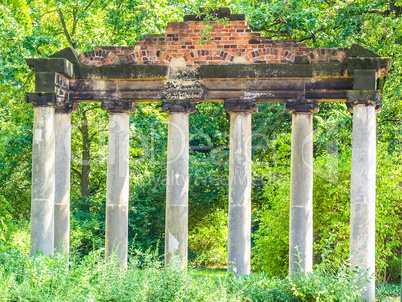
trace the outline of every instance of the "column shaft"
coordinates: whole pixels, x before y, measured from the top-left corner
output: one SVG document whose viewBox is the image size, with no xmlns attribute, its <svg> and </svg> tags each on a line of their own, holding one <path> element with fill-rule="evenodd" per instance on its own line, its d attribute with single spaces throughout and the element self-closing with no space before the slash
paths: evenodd
<svg viewBox="0 0 402 302">
<path fill-rule="evenodd" d="M 312 118 L 313 114 L 310 112 L 292 112 L 292 132 L 291 155 L 291 178 L 290 201 L 290 220 L 289 243 L 289 272 L 291 275 L 296 273 L 301 269 L 305 272 L 312 272 L 313 236 L 313 173 L 313 125 Z"/>
<path fill-rule="evenodd" d="M 185 269 L 187 265 L 188 241 L 188 210 L 189 162 L 189 112 L 173 112 L 169 111 L 168 139 L 167 156 L 167 177 L 166 200 L 165 246 L 165 265 L 170 264 L 177 268 Z"/>
<path fill-rule="evenodd" d="M 128 210 L 129 188 L 129 116 L 128 112 L 120 113 L 109 112 L 109 138 L 108 157 L 107 180 L 106 211 L 106 256 L 110 256 L 112 253 L 116 253 L 121 262 L 122 267 L 127 267 L 128 231 Z"/>
<path fill-rule="evenodd" d="M 375 282 L 374 278 L 375 270 L 375 197 L 376 175 L 376 115 L 374 106 L 369 106 L 365 107 L 355 106 L 353 109 L 353 130 L 352 153 L 351 192 L 350 233 L 351 265 L 352 269 L 359 265 L 363 273 L 367 271 L 369 276 L 374 277 L 365 286 L 363 297 L 373 302 L 375 298 Z"/>
<path fill-rule="evenodd" d="M 55 148 L 56 159 L 55 162 L 55 195 L 54 218 L 55 222 L 54 229 L 54 243 L 55 251 L 61 253 L 68 254 L 69 250 L 70 218 L 70 173 L 71 151 L 71 113 L 56 113 L 55 118 L 56 127 Z"/>
<path fill-rule="evenodd" d="M 32 162 L 32 187 L 31 210 L 31 255 L 35 254 L 37 251 L 41 251 L 44 255 L 52 255 L 54 250 L 54 205 L 55 183 L 55 110 L 53 106 L 46 107 L 36 106 L 34 110 L 33 137 Z"/>
<path fill-rule="evenodd" d="M 229 206 L 228 229 L 228 271 L 242 275 L 250 273 L 251 235 L 251 112 L 230 112 L 230 145 L 229 168 Z"/>
</svg>

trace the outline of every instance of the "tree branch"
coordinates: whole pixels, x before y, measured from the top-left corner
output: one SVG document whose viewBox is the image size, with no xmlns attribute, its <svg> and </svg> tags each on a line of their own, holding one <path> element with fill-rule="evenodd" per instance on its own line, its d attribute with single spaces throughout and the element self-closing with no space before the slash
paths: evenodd
<svg viewBox="0 0 402 302">
<path fill-rule="evenodd" d="M 80 179 L 82 176 L 82 175 L 79 171 L 72 167 L 71 166 L 71 170 L 79 176 Z"/>
<path fill-rule="evenodd" d="M 25 81 L 21 87 L 20 87 L 18 91 L 21 91 L 27 83 L 28 81 L 35 73 L 34 71 L 33 71 L 29 73 Z"/>
<path fill-rule="evenodd" d="M 384 119 L 386 120 L 382 120 L 377 123 L 379 124 L 385 122 L 402 122 L 402 120 L 400 119 Z"/>
<path fill-rule="evenodd" d="M 377 14 L 385 16 L 389 16 L 390 14 L 390 10 L 383 11 L 377 10 L 370 10 L 372 11 L 367 11 L 367 13 Z"/>
<path fill-rule="evenodd" d="M 76 49 L 76 43 L 72 41 L 72 40 L 69 33 L 68 32 L 64 18 L 63 13 L 60 8 L 58 11 L 60 19 L 63 29 L 63 30 L 68 41 L 71 46 L 75 49 Z"/>
<path fill-rule="evenodd" d="M 92 140 L 95 136 L 96 135 L 100 133 L 100 132 L 104 132 L 108 130 L 106 129 L 101 129 L 101 130 L 94 132 L 88 140 L 88 141 L 90 144 Z"/>
</svg>

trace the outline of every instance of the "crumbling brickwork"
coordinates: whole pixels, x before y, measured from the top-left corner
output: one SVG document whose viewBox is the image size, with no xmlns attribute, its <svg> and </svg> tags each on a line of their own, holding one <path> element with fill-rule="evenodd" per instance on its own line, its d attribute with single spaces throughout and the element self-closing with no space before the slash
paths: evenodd
<svg viewBox="0 0 402 302">
<path fill-rule="evenodd" d="M 268 37 L 263 37 L 258 33 L 251 32 L 244 15 L 235 15 L 228 13 L 228 23 L 210 22 L 213 29 L 207 36 L 211 38 L 201 43 L 205 36 L 201 36 L 207 25 L 203 21 L 198 21 L 195 16 L 186 16 L 184 22 L 172 22 L 168 23 L 165 34 L 153 35 L 146 35 L 133 46 L 129 47 L 97 47 L 92 51 L 81 54 L 81 61 L 83 65 L 92 65 L 96 66 L 116 64 L 145 64 L 170 65 L 172 57 L 182 57 L 188 66 L 213 65 L 220 65 L 238 63 L 246 64 L 275 63 L 342 62 L 346 56 L 347 48 L 309 48 L 304 44 L 299 44 L 294 40 L 274 40 Z"/>
</svg>

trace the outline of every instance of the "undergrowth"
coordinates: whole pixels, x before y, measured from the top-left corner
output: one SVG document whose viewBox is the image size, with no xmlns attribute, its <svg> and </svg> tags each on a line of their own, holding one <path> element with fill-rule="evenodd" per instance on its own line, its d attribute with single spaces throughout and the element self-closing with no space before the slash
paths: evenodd
<svg viewBox="0 0 402 302">
<path fill-rule="evenodd" d="M 338 301 L 359 301 L 363 284 L 370 281 L 365 278 L 356 278 L 356 274 L 363 275 L 354 269 L 351 273 L 346 262 L 334 268 L 323 256 L 322 264 L 316 265 L 313 273 L 302 273 L 290 278 L 269 277 L 267 273 L 253 273 L 248 276 L 237 276 L 224 273 L 220 270 L 213 274 L 195 269 L 189 269 L 184 272 L 170 267 L 164 268 L 163 263 L 158 251 L 150 252 L 130 251 L 127 269 L 121 269 L 119 261 L 113 256 L 105 260 L 104 249 L 94 250 L 84 257 L 79 253 L 71 252 L 69 258 L 59 254 L 48 257 L 38 254 L 31 258 L 24 242 L 16 241 L 11 245 L 0 239 L 0 301 L 142 301 L 189 301 L 193 302 L 202 301 Z M 386 297 L 399 291 L 398 285 L 393 287 L 381 285 L 377 290 L 378 301 L 388 301 Z"/>
<path fill-rule="evenodd" d="M 51 257 L 46 257 L 39 254 L 34 257 L 29 257 L 25 254 L 16 252 L 12 255 L 8 249 L 0 251 L 0 301 L 7 301 L 190 301 L 359 301 L 360 286 L 345 265 L 337 271 L 332 271 L 318 267 L 314 273 L 301 275 L 293 278 L 270 278 L 263 273 L 254 273 L 249 276 L 219 275 L 203 275 L 195 270 L 190 269 L 186 272 L 182 272 L 169 267 L 163 269 L 163 262 L 158 258 L 157 254 L 136 252 L 130 257 L 127 269 L 121 269 L 117 260 L 113 256 L 106 261 L 103 250 L 94 251 L 79 260 L 72 256 L 68 258 L 59 254 Z"/>
</svg>

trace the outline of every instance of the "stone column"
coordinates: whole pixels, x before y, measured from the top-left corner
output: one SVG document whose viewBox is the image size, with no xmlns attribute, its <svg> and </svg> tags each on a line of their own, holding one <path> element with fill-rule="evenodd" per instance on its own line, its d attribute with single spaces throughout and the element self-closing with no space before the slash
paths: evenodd
<svg viewBox="0 0 402 302">
<path fill-rule="evenodd" d="M 55 163 L 55 192 L 54 215 L 54 247 L 56 252 L 67 254 L 69 253 L 70 216 L 70 173 L 71 151 L 71 110 L 62 108 L 64 109 L 56 109 L 55 122 L 55 152 L 56 156 Z"/>
<path fill-rule="evenodd" d="M 376 198 L 375 194 L 376 180 L 376 111 L 379 112 L 381 105 L 380 95 L 376 92 L 368 93 L 350 92 L 348 95 L 348 102 L 349 108 L 353 114 L 352 164 L 351 179 L 351 199 L 350 222 L 350 239 L 351 261 L 351 269 L 360 267 L 362 274 L 367 273 L 371 279 L 364 286 L 363 297 L 371 301 L 375 301 L 375 202 Z"/>
<path fill-rule="evenodd" d="M 229 169 L 229 197 L 228 230 L 228 272 L 233 272 L 237 275 L 243 275 L 250 274 L 251 234 L 251 185 L 252 181 L 251 174 L 251 143 L 252 139 L 251 128 L 251 115 L 258 111 L 257 103 L 253 101 L 247 101 L 237 100 L 235 101 L 225 101 L 225 109 L 230 113 L 230 146 Z"/>
<path fill-rule="evenodd" d="M 55 185 L 55 109 L 53 105 L 49 104 L 35 104 L 34 111 L 33 134 L 32 165 L 32 186 L 31 209 L 31 255 L 33 255 L 38 251 L 42 252 L 46 256 L 54 254 L 54 207 Z"/>
<path fill-rule="evenodd" d="M 183 269 L 187 268 L 188 241 L 188 204 L 189 168 L 189 113 L 195 112 L 195 104 L 190 102 L 163 102 L 163 109 L 169 113 L 168 134 L 167 159 L 167 176 L 166 199 L 165 244 L 165 266 L 172 265 L 174 268 Z"/>
<path fill-rule="evenodd" d="M 318 112 L 318 106 L 316 103 L 303 100 L 293 100 L 286 103 L 287 110 L 292 113 L 292 132 L 291 155 L 291 177 L 290 200 L 290 215 L 289 238 L 289 274 L 293 275 L 302 270 L 302 272 L 311 272 L 313 263 L 313 113 Z"/>
<path fill-rule="evenodd" d="M 129 189 L 129 112 L 133 110 L 133 103 L 125 103 L 117 101 L 108 103 L 104 102 L 101 107 L 109 111 L 109 136 L 108 153 L 107 176 L 106 211 L 106 257 L 110 257 L 111 253 L 116 253 L 117 258 L 119 259 L 123 268 L 127 267 L 128 237 L 128 211 Z"/>
</svg>

